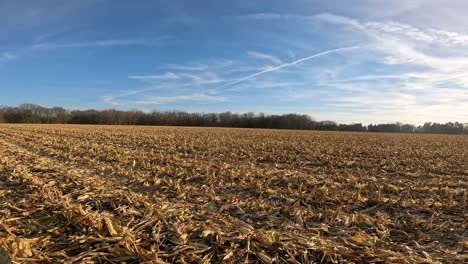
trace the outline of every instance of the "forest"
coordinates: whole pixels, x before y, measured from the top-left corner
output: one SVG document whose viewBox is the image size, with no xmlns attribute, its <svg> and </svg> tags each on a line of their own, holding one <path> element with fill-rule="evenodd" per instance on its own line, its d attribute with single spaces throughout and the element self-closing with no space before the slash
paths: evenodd
<svg viewBox="0 0 468 264">
<path fill-rule="evenodd" d="M 262 113 L 245 113 L 241 114 L 228 112 L 218 113 L 192 113 L 181 111 L 157 111 L 145 112 L 137 110 L 125 111 L 112 109 L 108 110 L 68 110 L 61 107 L 55 107 L 49 108 L 34 104 L 24 104 L 16 107 L 0 106 L 0 123 L 22 123 L 45 124 L 87 124 L 110 125 L 131 125 L 154 126 L 185 126 L 218 127 L 257 128 L 284 129 L 309 130 L 340 131 L 371 132 L 404 133 L 462 134 L 468 134 L 468 124 L 459 122 L 437 123 L 427 122 L 421 126 L 400 123 L 363 125 L 362 123 L 348 124 L 339 124 L 333 121 L 317 121 L 308 115 L 294 113 L 279 115 L 269 115 Z"/>
</svg>

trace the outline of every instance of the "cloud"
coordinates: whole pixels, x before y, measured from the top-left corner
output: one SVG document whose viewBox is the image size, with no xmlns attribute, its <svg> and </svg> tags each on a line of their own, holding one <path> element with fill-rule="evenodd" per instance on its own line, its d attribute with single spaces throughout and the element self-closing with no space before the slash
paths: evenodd
<svg viewBox="0 0 468 264">
<path fill-rule="evenodd" d="M 468 34 L 431 28 L 420 28 L 415 26 L 394 21 L 366 21 L 362 22 L 352 18 L 326 13 L 322 13 L 309 17 L 321 21 L 337 25 L 346 25 L 362 31 L 370 36 L 376 37 L 381 36 L 385 37 L 390 35 L 394 37 L 402 37 L 408 40 L 412 40 L 425 43 L 442 45 L 445 46 L 468 46 Z"/>
<path fill-rule="evenodd" d="M 468 55 L 468 35 L 460 32 L 417 26 L 396 21 L 358 19 L 329 13 L 324 13 L 308 16 L 299 16 L 291 14 L 252 14 L 245 18 L 267 20 L 283 20 L 288 23 L 309 24 L 318 24 L 324 26 L 319 29 L 340 36 L 340 40 L 349 43 L 359 43 L 360 51 L 345 54 L 346 63 L 329 67 L 325 65 L 307 73 L 307 68 L 303 78 L 313 87 L 329 93 L 318 96 L 314 94 L 315 89 L 306 87 L 290 89 L 279 97 L 304 105 L 310 95 L 323 101 L 324 118 L 344 122 L 369 120 L 419 122 L 428 120 L 442 122 L 450 120 L 468 121 Z M 264 72 L 260 72 L 240 79 L 250 79 Z"/>
<path fill-rule="evenodd" d="M 201 72 L 214 71 L 226 69 L 230 68 L 234 65 L 234 61 L 233 60 L 221 59 L 211 59 L 209 60 L 204 60 L 201 62 L 193 62 L 186 64 L 171 64 L 166 66 L 167 69 L 185 72 Z"/>
<path fill-rule="evenodd" d="M 162 74 L 150 75 L 132 75 L 127 78 L 132 79 L 146 81 L 177 81 L 177 80 L 185 82 L 187 84 L 198 85 L 218 83 L 225 81 L 220 78 L 216 73 L 210 72 L 194 73 L 182 72 L 176 73 L 170 72 L 166 72 Z"/>
<path fill-rule="evenodd" d="M 69 43 L 54 43 L 50 42 L 33 44 L 24 46 L 13 51 L 4 52 L 0 52 L 0 62 L 4 62 L 26 57 L 28 55 L 44 50 L 71 49 L 76 48 L 107 47 L 130 46 L 150 46 L 155 44 L 157 40 L 162 40 L 168 38 L 163 36 L 159 38 L 151 40 L 139 39 L 121 39 L 99 40 L 88 41 Z M 44 35 L 44 37 L 40 37 L 39 39 L 47 38 L 48 35 Z"/>
<path fill-rule="evenodd" d="M 327 54 L 339 52 L 347 50 L 351 50 L 359 47 L 354 46 L 352 47 L 348 47 L 329 50 L 312 55 L 292 62 L 283 64 L 275 67 L 270 67 L 265 70 L 246 76 L 232 82 L 228 83 L 222 87 L 228 87 L 239 83 L 270 72 L 274 72 L 279 70 L 283 68 L 289 67 L 311 59 L 326 55 Z"/>
<path fill-rule="evenodd" d="M 197 64 L 195 65 L 170 65 L 167 67 L 174 70 L 189 71 L 204 71 L 208 69 L 208 67 L 207 65 Z"/>
<path fill-rule="evenodd" d="M 311 16 L 302 15 L 294 14 L 289 14 L 269 13 L 253 13 L 249 14 L 246 14 L 237 16 L 237 18 L 243 19 L 260 20 L 310 20 Z"/>
<path fill-rule="evenodd" d="M 286 18 L 285 15 L 273 13 L 254 13 L 252 14 L 247 14 L 238 16 L 239 18 L 252 19 L 284 19 Z"/>
<path fill-rule="evenodd" d="M 435 36 L 437 36 L 436 39 L 439 42 L 454 46 L 468 46 L 468 35 L 455 32 L 446 31 L 434 29 L 427 30 Z"/>
<path fill-rule="evenodd" d="M 106 96 L 102 96 L 101 98 L 104 103 L 110 105 L 118 105 L 120 104 L 116 101 L 114 100 L 117 99 L 113 96 L 109 96 L 110 95 Z"/>
<path fill-rule="evenodd" d="M 133 80 L 140 81 L 143 85 L 133 93 L 117 94 L 104 99 L 110 104 L 115 103 L 142 105 L 167 105 L 180 103 L 214 104 L 228 101 L 236 105 L 236 109 L 244 109 L 248 111 L 274 111 L 278 108 L 282 111 L 305 112 L 322 119 L 330 119 L 345 123 L 356 122 L 394 122 L 398 121 L 415 123 L 427 121 L 445 122 L 450 120 L 468 121 L 468 55 L 467 35 L 457 32 L 411 25 L 396 21 L 358 19 L 326 13 L 309 16 L 302 16 L 283 14 L 269 14 L 251 15 L 248 19 L 266 19 L 285 20 L 303 25 L 318 25 L 314 29 L 337 39 L 336 43 L 351 43 L 359 45 L 359 49 L 355 46 L 330 50 L 285 63 L 275 54 L 252 51 L 247 53 L 249 57 L 272 64 L 265 69 L 260 70 L 249 61 L 222 60 L 218 61 L 203 60 L 162 67 L 156 74 L 128 76 Z M 318 64 L 300 64 L 310 59 L 341 51 L 343 56 L 325 58 Z M 304 54 L 309 49 L 305 46 L 292 51 L 296 54 Z M 262 75 L 252 83 L 247 81 Z M 257 99 L 262 103 L 252 104 Z M 293 49 L 285 45 L 284 50 Z M 290 67 L 288 71 L 281 70 Z"/>
<path fill-rule="evenodd" d="M 244 18 L 262 20 L 294 20 L 303 22 L 306 21 L 320 21 L 337 25 L 345 25 L 362 31 L 371 34 L 379 34 L 384 33 L 405 36 L 414 40 L 453 46 L 468 46 L 468 34 L 457 32 L 431 28 L 423 29 L 415 26 L 394 21 L 359 21 L 353 18 L 327 13 L 321 13 L 314 15 L 306 16 L 302 15 L 290 14 L 262 13 L 240 16 Z"/>
<path fill-rule="evenodd" d="M 441 90 L 423 90 L 410 93 L 396 90 L 374 91 L 366 89 L 364 93 L 353 93 L 336 99 L 334 103 L 330 103 L 329 106 L 336 111 L 346 111 L 352 113 L 361 113 L 353 120 L 370 123 L 376 120 L 379 122 L 395 122 L 397 121 L 422 123 L 427 121 L 440 122 L 468 120 L 468 114 L 465 103 L 468 98 L 468 93 L 460 93 L 453 89 Z M 337 119 L 340 121 L 344 119 Z"/>
<path fill-rule="evenodd" d="M 129 79 L 144 80 L 175 80 L 180 79 L 180 76 L 179 76 L 172 72 L 165 72 L 165 73 L 157 75 L 133 75 L 128 77 Z"/>
<path fill-rule="evenodd" d="M 17 58 L 17 55 L 12 52 L 2 52 L 4 53 L 0 53 L 0 62 L 8 61 L 13 60 Z"/>
<path fill-rule="evenodd" d="M 187 78 L 193 85 L 197 85 L 213 84 L 220 83 L 225 81 L 216 74 L 217 73 L 211 72 L 205 72 L 200 74 L 186 73 L 179 73 L 179 76 Z"/>
<path fill-rule="evenodd" d="M 468 57 L 464 55 L 468 52 L 468 35 L 460 33 L 429 28 L 422 28 L 407 24 L 391 21 L 359 21 L 351 18 L 328 14 L 316 15 L 320 21 L 353 29 L 352 38 L 359 38 L 368 44 L 362 46 L 373 55 L 371 63 L 380 63 L 380 74 L 356 74 L 346 77 L 341 76 L 329 80 L 328 85 L 334 89 L 345 91 L 345 94 L 338 94 L 331 100 L 346 104 L 345 109 L 352 111 L 359 109 L 367 109 L 370 115 L 383 116 L 387 119 L 395 121 L 402 119 L 424 121 L 422 120 L 444 121 L 463 118 L 466 122 L 468 107 L 465 102 L 468 98 Z"/>
<path fill-rule="evenodd" d="M 332 24 L 345 25 L 351 26 L 359 29 L 363 29 L 362 24 L 357 21 L 357 20 L 347 17 L 332 14 L 328 13 L 322 13 L 312 16 L 310 16 L 311 19 L 315 19 L 330 23 Z"/>
<path fill-rule="evenodd" d="M 100 97 L 103 103 L 107 104 L 108 105 L 120 105 L 124 103 L 128 103 L 128 98 L 133 97 L 146 92 L 150 92 L 155 90 L 155 88 L 153 87 L 147 87 L 145 88 L 123 91 L 118 92 L 112 95 L 104 95 Z"/>
<path fill-rule="evenodd" d="M 227 100 L 228 97 L 219 95 L 219 91 L 214 88 L 214 86 L 227 81 L 224 76 L 229 75 L 230 69 L 229 65 L 234 63 L 229 60 L 224 60 L 208 61 L 201 63 L 190 63 L 186 65 L 167 65 L 161 73 L 146 75 L 131 75 L 127 78 L 140 82 L 140 88 L 127 91 L 119 91 L 112 94 L 101 96 L 101 100 L 106 104 L 137 105 L 162 105 L 183 102 L 208 103 L 215 103 Z"/>
<path fill-rule="evenodd" d="M 456 32 L 442 30 L 430 28 L 426 29 L 423 29 L 410 25 L 392 21 L 388 22 L 369 22 L 362 25 L 367 29 L 372 31 L 376 34 L 389 34 L 406 38 L 409 40 L 411 40 L 444 46 L 457 47 L 468 47 L 468 35 Z"/>
<path fill-rule="evenodd" d="M 224 102 L 228 99 L 222 96 L 212 95 L 204 93 L 193 93 L 188 95 L 164 96 L 146 96 L 140 99 L 135 102 L 136 104 L 145 105 L 158 105 L 174 103 L 188 102 L 207 103 L 211 103 L 216 102 L 214 103 Z"/>
<path fill-rule="evenodd" d="M 278 58 L 275 56 L 259 52 L 251 51 L 247 53 L 249 56 L 255 58 L 269 61 L 274 64 L 277 65 L 282 64 L 282 61 Z"/>
<path fill-rule="evenodd" d="M 390 79 L 403 79 L 411 77 L 409 76 L 411 75 L 391 74 L 385 74 L 377 75 L 370 74 L 366 75 L 361 75 L 349 78 L 343 79 L 336 79 L 332 82 L 339 83 L 360 82 L 374 81 Z"/>
<path fill-rule="evenodd" d="M 126 46 L 133 46 L 137 45 L 142 46 L 148 46 L 152 45 L 152 42 L 142 39 L 111 39 L 109 40 L 97 40 L 80 42 L 68 43 L 41 43 L 32 45 L 32 49 L 59 49 L 76 48 L 99 47 L 103 47 Z"/>
</svg>

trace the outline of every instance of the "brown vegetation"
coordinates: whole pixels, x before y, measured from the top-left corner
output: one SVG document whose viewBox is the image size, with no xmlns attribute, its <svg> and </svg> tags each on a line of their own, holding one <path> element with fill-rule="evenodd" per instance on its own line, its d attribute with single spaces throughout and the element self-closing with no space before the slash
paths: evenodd
<svg viewBox="0 0 468 264">
<path fill-rule="evenodd" d="M 48 125 L 0 125 L 0 245 L 16 263 L 172 263 L 294 263 L 337 262 L 462 263 L 468 261 L 467 218 L 468 136 L 284 131 L 243 129 Z"/>
</svg>

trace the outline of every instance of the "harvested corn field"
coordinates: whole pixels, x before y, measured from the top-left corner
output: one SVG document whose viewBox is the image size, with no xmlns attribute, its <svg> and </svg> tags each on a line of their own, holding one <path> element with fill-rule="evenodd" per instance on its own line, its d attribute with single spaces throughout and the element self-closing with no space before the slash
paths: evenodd
<svg viewBox="0 0 468 264">
<path fill-rule="evenodd" d="M 402 263 L 462 263 L 468 261 L 467 220 L 468 136 L 349 133 L 207 128 L 31 125 L 0 125 L 0 245 L 14 263 L 311 263 L 320 262 L 331 263 L 393 262 Z"/>
</svg>

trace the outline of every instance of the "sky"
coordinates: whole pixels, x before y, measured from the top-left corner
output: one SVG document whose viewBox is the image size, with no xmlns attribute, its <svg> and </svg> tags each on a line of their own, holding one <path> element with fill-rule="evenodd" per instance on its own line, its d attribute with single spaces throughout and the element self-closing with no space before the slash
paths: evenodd
<svg viewBox="0 0 468 264">
<path fill-rule="evenodd" d="M 0 105 L 14 106 L 24 103 L 33 103 L 45 106 L 61 106 L 68 109 L 179 110 L 194 112 L 262 112 L 268 114 L 297 113 L 310 115 L 317 120 L 332 120 L 343 123 L 366 123 L 402 122 L 421 124 L 425 122 L 468 121 L 468 0 L 327 0 L 263 0 L 241 1 L 202 0 L 140 1 L 98 0 L 63 1 L 55 0 L 0 0 Z"/>
</svg>

